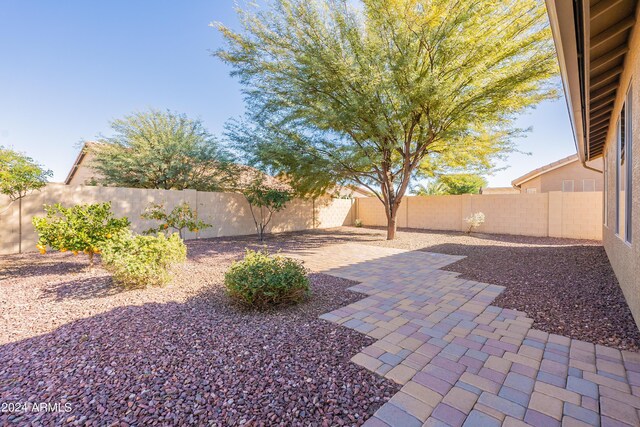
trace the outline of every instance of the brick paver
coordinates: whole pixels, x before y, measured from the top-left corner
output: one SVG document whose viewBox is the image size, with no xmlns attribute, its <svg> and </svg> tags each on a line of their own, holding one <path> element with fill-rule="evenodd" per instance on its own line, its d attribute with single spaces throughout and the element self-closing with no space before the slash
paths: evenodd
<svg viewBox="0 0 640 427">
<path fill-rule="evenodd" d="M 379 409 L 364 425 L 396 426 L 419 425 L 427 426 L 562 425 L 638 425 L 640 406 L 640 354 L 618 350 L 532 329 L 533 320 L 523 312 L 491 306 L 491 302 L 503 291 L 503 287 L 460 278 L 458 273 L 440 269 L 463 258 L 458 256 L 378 247 L 364 244 L 348 243 L 288 255 L 303 259 L 309 269 L 360 282 L 349 289 L 366 294 L 362 300 L 325 314 L 321 318 L 359 331 L 379 340 L 352 357 L 352 361 L 403 385 L 401 391 Z"/>
</svg>

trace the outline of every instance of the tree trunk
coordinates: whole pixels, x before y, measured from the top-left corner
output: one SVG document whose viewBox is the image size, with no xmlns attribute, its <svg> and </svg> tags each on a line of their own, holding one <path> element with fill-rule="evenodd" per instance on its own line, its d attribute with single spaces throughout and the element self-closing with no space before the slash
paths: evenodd
<svg viewBox="0 0 640 427">
<path fill-rule="evenodd" d="M 19 226 L 19 239 L 18 243 L 19 249 L 19 254 L 23 253 L 22 252 L 22 198 L 19 198 L 19 220 L 18 218 Z"/>
<path fill-rule="evenodd" d="M 392 203 L 388 211 L 387 220 L 388 218 L 387 231 L 387 240 L 394 240 L 397 228 L 397 214 L 399 206 L 399 203 Z"/>
<path fill-rule="evenodd" d="M 388 220 L 387 235 L 387 240 L 394 240 L 397 228 L 395 214 L 394 212 L 394 216 Z"/>
<path fill-rule="evenodd" d="M 89 257 L 89 271 L 93 271 L 94 267 L 94 255 L 93 251 L 90 251 L 88 255 Z"/>
</svg>

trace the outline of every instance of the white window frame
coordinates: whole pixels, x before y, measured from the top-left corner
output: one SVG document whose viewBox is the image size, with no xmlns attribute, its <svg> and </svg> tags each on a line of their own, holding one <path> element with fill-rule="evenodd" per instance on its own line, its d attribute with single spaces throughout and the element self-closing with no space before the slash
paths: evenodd
<svg viewBox="0 0 640 427">
<path fill-rule="evenodd" d="M 616 234 L 620 239 L 629 244 L 632 242 L 632 198 L 633 188 L 632 184 L 633 180 L 633 140 L 632 117 L 632 91 L 630 87 L 627 93 L 616 127 L 617 132 L 616 139 L 616 183 L 615 187 L 616 211 Z M 621 185 L 624 178 L 625 191 L 624 200 L 621 200 Z M 624 165 L 622 165 L 622 144 L 624 136 Z M 624 177 L 621 175 L 624 167 Z"/>
<path fill-rule="evenodd" d="M 574 192 L 575 190 L 575 184 L 574 180 L 563 180 L 562 185 L 562 192 Z M 566 190 L 566 184 L 567 184 L 570 183 L 571 185 L 571 190 Z"/>
<path fill-rule="evenodd" d="M 582 187 L 583 192 L 595 192 L 596 190 L 596 183 L 595 179 L 583 179 L 582 182 Z M 587 183 L 592 183 L 592 189 L 587 190 Z"/>
</svg>

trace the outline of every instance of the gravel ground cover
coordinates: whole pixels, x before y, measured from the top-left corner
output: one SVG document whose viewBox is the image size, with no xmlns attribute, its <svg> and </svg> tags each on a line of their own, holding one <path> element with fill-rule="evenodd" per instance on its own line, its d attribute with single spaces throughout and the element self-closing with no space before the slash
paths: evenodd
<svg viewBox="0 0 640 427">
<path fill-rule="evenodd" d="M 640 351 L 640 334 L 619 286 L 601 242 L 595 241 L 505 235 L 473 234 L 405 229 L 399 232 L 395 241 L 384 241 L 385 231 L 374 229 L 348 229 L 361 233 L 363 240 L 369 244 L 467 256 L 444 269 L 462 273 L 462 277 L 483 282 L 505 286 L 506 290 L 492 303 L 500 307 L 517 309 L 525 312 L 534 319 L 534 327 L 541 330 L 608 346 L 634 351 Z"/>
<path fill-rule="evenodd" d="M 176 282 L 168 287 L 129 291 L 113 286 L 105 271 L 85 272 L 86 260 L 66 254 L 0 256 L 0 404 L 14 402 L 71 404 L 71 413 L 0 413 L 0 424 L 45 425 L 67 421 L 73 424 L 106 425 L 110 423 L 163 425 L 179 423 L 225 425 L 329 425 L 359 425 L 399 389 L 396 385 L 350 363 L 348 359 L 373 341 L 363 335 L 318 319 L 318 315 L 361 299 L 362 295 L 345 290 L 352 282 L 320 274 L 312 274 L 313 298 L 301 306 L 265 313 L 246 312 L 230 305 L 221 287 L 224 272 L 233 260 L 241 258 L 245 247 L 258 247 L 253 237 L 189 241 L 189 262 L 180 268 Z M 385 241 L 384 230 L 345 228 L 281 235 L 268 240 L 270 250 L 298 251 L 330 244 L 353 242 L 468 256 L 447 268 L 471 279 L 507 286 L 495 305 L 523 310 L 535 319 L 535 328 L 637 352 L 640 347 L 640 337 L 600 242 L 575 240 L 401 230 L 396 241 Z"/>
<path fill-rule="evenodd" d="M 93 274 L 84 270 L 84 260 L 65 254 L 0 256 L 0 398 L 0 404 L 26 404 L 27 411 L 0 412 L 0 425 L 49 425 L 65 423 L 80 425 L 359 425 L 400 389 L 396 384 L 350 362 L 351 357 L 374 340 L 356 332 L 319 319 L 319 315 L 360 299 L 362 295 L 345 290 L 354 283 L 322 274 L 311 274 L 313 296 L 308 302 L 295 307 L 260 313 L 243 310 L 230 304 L 221 286 L 223 274 L 233 259 L 241 258 L 245 246 L 254 244 L 252 239 L 220 239 L 188 243 L 190 256 L 174 284 L 166 287 L 127 291 L 113 286 L 107 274 L 98 268 Z M 271 250 L 299 248 L 328 243 L 328 236 L 316 236 L 307 243 L 301 236 L 283 236 L 270 242 Z M 42 402 L 56 405 L 70 412 L 35 412 L 32 405 Z"/>
</svg>

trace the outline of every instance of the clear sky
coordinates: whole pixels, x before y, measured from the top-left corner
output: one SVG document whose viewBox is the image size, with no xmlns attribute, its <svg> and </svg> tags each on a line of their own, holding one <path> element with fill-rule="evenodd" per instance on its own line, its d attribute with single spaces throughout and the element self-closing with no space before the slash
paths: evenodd
<svg viewBox="0 0 640 427">
<path fill-rule="evenodd" d="M 238 83 L 228 75 L 230 69 L 209 54 L 221 45 L 221 36 L 207 24 L 216 20 L 237 28 L 233 0 L 166 0 L 128 1 L 122 0 L 96 1 L 0 0 L 0 144 L 26 153 L 54 171 L 53 181 L 63 181 L 78 153 L 80 141 L 109 133 L 109 121 L 133 111 L 150 108 L 169 109 L 202 119 L 212 133 L 221 134 L 228 119 L 243 114 L 243 102 Z M 504 165 L 510 167 L 489 177 L 490 186 L 508 186 L 513 179 L 534 168 L 574 153 L 575 149 L 564 98 L 539 105 L 537 109 L 519 118 L 519 126 L 533 128 L 526 138 L 519 140 L 520 149 L 532 155 L 512 154 Z"/>
</svg>

